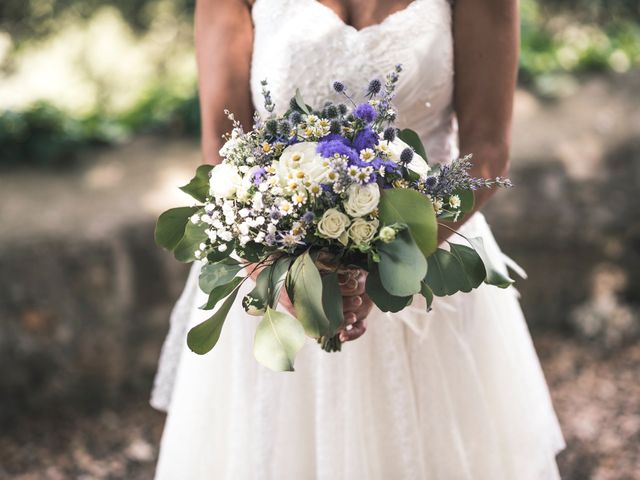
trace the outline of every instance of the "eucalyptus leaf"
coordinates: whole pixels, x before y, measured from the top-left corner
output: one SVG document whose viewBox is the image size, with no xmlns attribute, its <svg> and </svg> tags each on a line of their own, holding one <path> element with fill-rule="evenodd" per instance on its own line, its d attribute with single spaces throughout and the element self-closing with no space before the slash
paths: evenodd
<svg viewBox="0 0 640 480">
<path fill-rule="evenodd" d="M 216 306 L 219 301 L 229 295 L 240 283 L 245 277 L 234 277 L 231 281 L 227 283 L 214 288 L 209 295 L 208 300 L 200 309 L 207 310 L 212 310 Z"/>
<path fill-rule="evenodd" d="M 447 251 L 442 249 L 437 249 L 428 259 L 428 270 L 425 278 L 425 282 L 431 289 L 434 295 L 441 296 L 453 295 L 459 291 L 470 291 L 472 288 L 463 266 L 459 259 L 454 255 Z"/>
<path fill-rule="evenodd" d="M 168 210 L 161 214 L 157 221 L 154 234 L 156 243 L 161 246 L 171 251 L 176 247 L 184 235 L 186 226 L 189 221 L 190 217 L 198 211 L 200 207 L 179 207 Z"/>
<path fill-rule="evenodd" d="M 343 302 L 342 295 L 339 283 L 337 272 L 333 272 L 322 275 L 322 301 L 325 314 L 329 321 L 329 332 L 326 336 L 333 336 L 344 321 Z"/>
<path fill-rule="evenodd" d="M 413 239 L 407 228 L 398 232 L 395 240 L 389 243 L 380 241 L 376 244 L 380 258 L 378 266 L 383 287 L 392 295 L 402 297 L 410 296 L 420 291 L 420 284 L 427 273 L 427 261 Z"/>
<path fill-rule="evenodd" d="M 426 151 L 417 133 L 411 129 L 405 128 L 398 133 L 398 137 L 412 148 L 419 155 L 427 162 L 427 156 Z"/>
<path fill-rule="evenodd" d="M 269 287 L 271 266 L 266 266 L 259 274 L 256 279 L 255 286 L 245 297 L 245 301 L 248 303 L 258 311 L 266 311 L 266 309 L 269 304 L 268 299 Z"/>
<path fill-rule="evenodd" d="M 379 217 L 383 225 L 403 224 L 407 225 L 414 240 L 422 252 L 425 258 L 437 249 L 437 227 L 436 216 L 431 201 L 425 196 L 415 190 L 405 189 L 387 189 L 382 191 L 379 207 Z"/>
<path fill-rule="evenodd" d="M 501 272 L 494 265 L 490 257 L 485 250 L 483 239 L 480 237 L 475 237 L 467 239 L 483 261 L 486 273 L 485 283 L 503 288 L 506 288 L 515 282 L 513 280 Z"/>
<path fill-rule="evenodd" d="M 227 258 L 234 251 L 235 245 L 235 241 L 231 240 L 225 244 L 227 248 L 222 251 L 218 250 L 213 251 L 208 254 L 207 257 L 208 262 L 215 263 Z"/>
<path fill-rule="evenodd" d="M 194 253 L 199 247 L 201 243 L 206 242 L 208 238 L 205 232 L 206 225 L 202 224 L 197 225 L 189 221 L 186 225 L 183 237 L 174 249 L 174 255 L 176 259 L 182 262 L 191 262 L 196 260 Z"/>
<path fill-rule="evenodd" d="M 460 198 L 461 202 L 460 210 L 464 213 L 467 213 L 472 210 L 475 204 L 475 195 L 473 190 L 467 190 L 459 189 L 461 190 L 456 190 L 452 193 Z"/>
<path fill-rule="evenodd" d="M 179 188 L 183 191 L 199 201 L 204 202 L 209 195 L 209 174 L 213 167 L 213 165 L 202 165 L 197 168 L 195 176 L 191 179 L 189 183 Z"/>
<path fill-rule="evenodd" d="M 190 349 L 194 352 L 201 355 L 210 351 L 216 344 L 219 339 L 222 328 L 226 318 L 239 290 L 237 287 L 226 299 L 221 306 L 213 315 L 203 322 L 191 329 L 187 336 L 187 343 Z"/>
<path fill-rule="evenodd" d="M 273 371 L 293 371 L 295 357 L 304 344 L 305 338 L 305 332 L 300 322 L 290 315 L 268 308 L 256 329 L 254 344 L 254 357 L 262 364 Z"/>
<path fill-rule="evenodd" d="M 486 272 L 483 261 L 476 251 L 468 246 L 452 243 L 450 243 L 450 253 L 455 256 L 461 264 L 470 283 L 471 289 L 477 288 L 482 283 L 486 277 Z"/>
<path fill-rule="evenodd" d="M 199 278 L 199 285 L 202 291 L 209 294 L 217 287 L 225 284 L 231 281 L 234 277 L 243 267 L 238 261 L 232 258 L 227 258 L 217 263 L 204 265 L 201 270 Z"/>
<path fill-rule="evenodd" d="M 398 312 L 406 307 L 411 301 L 413 297 L 412 296 L 400 297 L 392 295 L 383 287 L 377 266 L 371 268 L 368 274 L 365 287 L 366 289 L 366 293 L 379 309 L 384 312 Z"/>
<path fill-rule="evenodd" d="M 297 257 L 287 274 L 287 282 L 293 292 L 293 304 L 295 308 L 297 316 L 304 328 L 307 335 L 314 338 L 318 338 L 330 333 L 330 322 L 324 311 L 322 297 L 322 279 L 313 259 L 308 251 Z"/>
<path fill-rule="evenodd" d="M 285 282 L 287 275 L 287 273 L 295 257 L 283 255 L 274 261 L 271 267 L 269 274 L 269 279 L 267 297 L 268 305 L 275 309 L 278 303 L 280 292 Z"/>
</svg>

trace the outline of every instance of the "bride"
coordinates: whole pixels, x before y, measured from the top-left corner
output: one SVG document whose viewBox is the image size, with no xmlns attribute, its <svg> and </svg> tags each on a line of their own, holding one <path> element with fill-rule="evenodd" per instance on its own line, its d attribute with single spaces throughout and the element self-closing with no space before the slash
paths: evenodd
<svg viewBox="0 0 640 480">
<path fill-rule="evenodd" d="M 347 343 L 341 353 L 328 354 L 309 342 L 297 357 L 295 373 L 275 373 L 256 363 L 251 351 L 257 317 L 247 316 L 239 303 L 233 307 L 216 348 L 204 357 L 189 352 L 185 339 L 187 329 L 205 319 L 208 313 L 197 308 L 207 300 L 196 284 L 200 265 L 194 265 L 183 293 L 174 308 L 151 403 L 168 412 L 156 474 L 157 480 L 240 479 L 429 479 L 545 480 L 559 478 L 554 455 L 565 446 L 548 392 L 514 289 L 504 290 L 485 285 L 472 292 L 436 299 L 432 313 L 417 304 L 395 315 L 376 310 L 364 293 L 364 273 L 342 281 L 346 324 L 340 334 Z M 298 86 L 312 105 L 332 97 L 331 84 L 336 79 L 353 86 L 364 85 L 402 63 L 404 69 L 397 91 L 398 127 L 414 128 L 422 138 L 431 162 L 447 162 L 461 153 L 474 153 L 476 177 L 504 176 L 508 165 L 509 133 L 517 61 L 518 21 L 516 0 L 265 0 L 198 0 L 196 14 L 196 38 L 203 126 L 202 145 L 206 162 L 219 162 L 220 135 L 231 127 L 222 110 L 228 107 L 247 128 L 252 125 L 252 109 L 261 108 L 260 81 L 267 78 L 277 111 L 286 109 L 290 93 Z M 502 265 L 513 264 L 500 252 L 482 215 L 477 212 L 456 228 L 469 236 L 482 236 L 491 256 Z M 485 203 L 492 191 L 477 194 L 477 207 Z M 280 308 L 293 309 L 285 299 Z"/>
</svg>

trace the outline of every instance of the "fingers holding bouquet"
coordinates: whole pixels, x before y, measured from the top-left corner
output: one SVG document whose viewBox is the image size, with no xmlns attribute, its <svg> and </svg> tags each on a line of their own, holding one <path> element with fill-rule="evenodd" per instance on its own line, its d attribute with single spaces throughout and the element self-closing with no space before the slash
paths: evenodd
<svg viewBox="0 0 640 480">
<path fill-rule="evenodd" d="M 339 337 L 342 342 L 354 340 L 358 338 L 364 334 L 367 328 L 367 317 L 371 311 L 373 304 L 371 300 L 365 292 L 366 273 L 363 269 L 339 275 L 340 285 L 343 298 L 344 325 L 338 331 Z"/>
</svg>

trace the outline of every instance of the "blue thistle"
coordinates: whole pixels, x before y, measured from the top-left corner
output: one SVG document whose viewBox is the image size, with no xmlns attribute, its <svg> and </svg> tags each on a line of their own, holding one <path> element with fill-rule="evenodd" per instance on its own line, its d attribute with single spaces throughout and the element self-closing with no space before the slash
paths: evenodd
<svg viewBox="0 0 640 480">
<path fill-rule="evenodd" d="M 395 140 L 396 134 L 395 128 L 391 127 L 389 127 L 384 130 L 383 135 L 383 139 L 389 142 L 393 142 Z"/>
<path fill-rule="evenodd" d="M 333 86 L 334 91 L 338 93 L 344 93 L 346 89 L 345 85 L 341 82 L 339 81 L 335 81 L 332 86 Z"/>
<path fill-rule="evenodd" d="M 369 98 L 372 98 L 377 95 L 381 91 L 382 85 L 381 81 L 378 79 L 374 79 L 372 80 L 371 80 L 368 86 L 366 94 Z"/>
<path fill-rule="evenodd" d="M 400 163 L 406 165 L 412 161 L 414 153 L 412 149 L 410 148 L 406 148 L 404 149 L 403 149 L 400 155 Z"/>
</svg>

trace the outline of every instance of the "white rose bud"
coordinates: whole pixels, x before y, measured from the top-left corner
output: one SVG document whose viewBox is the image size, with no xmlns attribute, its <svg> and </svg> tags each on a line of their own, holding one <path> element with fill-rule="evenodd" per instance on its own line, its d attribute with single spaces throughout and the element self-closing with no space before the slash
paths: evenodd
<svg viewBox="0 0 640 480">
<path fill-rule="evenodd" d="M 370 213 L 378 207 L 380 196 L 380 191 L 378 185 L 374 183 L 365 185 L 353 184 L 347 189 L 347 198 L 344 202 L 344 207 L 347 213 L 353 217 L 361 217 Z"/>
<path fill-rule="evenodd" d="M 216 198 L 232 198 L 242 183 L 242 178 L 235 166 L 227 164 L 219 164 L 212 169 L 209 183 L 210 185 L 210 194 Z"/>
<path fill-rule="evenodd" d="M 351 224 L 348 231 L 348 235 L 356 245 L 368 244 L 375 235 L 379 226 L 379 221 L 375 219 L 371 221 L 367 221 L 361 218 L 356 218 Z"/>
<path fill-rule="evenodd" d="M 328 210 L 324 213 L 317 226 L 319 234 L 323 237 L 327 238 L 344 240 L 346 230 L 349 225 L 350 221 L 348 216 L 336 209 L 334 208 Z"/>
<path fill-rule="evenodd" d="M 396 231 L 392 227 L 386 226 L 380 230 L 380 240 L 385 243 L 390 243 L 394 241 L 396 237 Z"/>
</svg>

